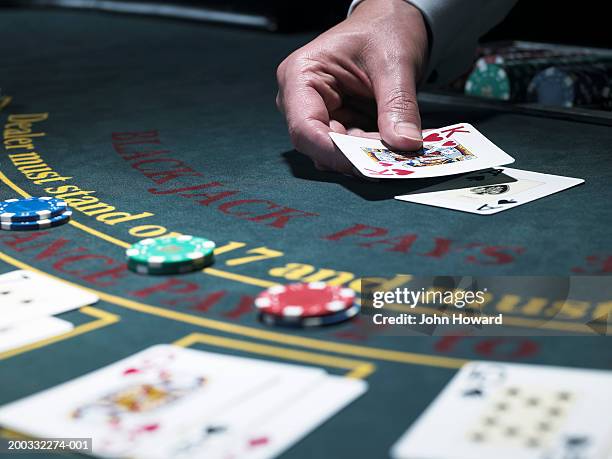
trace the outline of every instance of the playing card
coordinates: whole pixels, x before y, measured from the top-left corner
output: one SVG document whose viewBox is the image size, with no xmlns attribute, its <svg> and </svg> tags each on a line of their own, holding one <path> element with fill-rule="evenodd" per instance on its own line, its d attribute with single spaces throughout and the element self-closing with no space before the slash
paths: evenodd
<svg viewBox="0 0 612 459">
<path fill-rule="evenodd" d="M 504 184 L 515 182 L 518 180 L 504 173 L 504 169 L 500 168 L 489 168 L 487 169 L 451 176 L 447 176 L 430 179 L 425 179 L 405 182 L 401 182 L 402 187 L 406 186 L 406 192 L 401 196 L 419 194 L 425 192 L 444 191 L 475 187 L 479 187 Z"/>
<path fill-rule="evenodd" d="M 15 323 L 0 328 L 0 353 L 43 340 L 44 339 L 60 335 L 68 332 L 73 329 L 73 323 L 53 317 L 42 317 L 33 320 Z"/>
<path fill-rule="evenodd" d="M 293 403 L 287 406 L 280 412 L 266 420 L 254 425 L 249 429 L 237 435 L 232 441 L 229 448 L 225 449 L 222 454 L 215 456 L 221 459 L 266 459 L 276 457 L 363 394 L 367 389 L 367 383 L 360 380 L 335 376 L 327 376 L 321 383 L 312 387 Z"/>
<path fill-rule="evenodd" d="M 164 439 L 171 440 L 178 427 L 192 419 L 207 421 L 218 415 L 232 403 L 254 390 L 262 390 L 279 376 L 273 371 L 263 371 L 259 361 L 192 350 L 170 345 L 158 345 L 84 376 L 15 402 L 0 408 L 0 425 L 31 436 L 47 438 L 52 437 L 93 438 L 93 454 L 104 457 L 119 457 L 142 458 L 149 457 L 143 452 L 152 444 L 160 444 Z"/>
<path fill-rule="evenodd" d="M 144 455 L 149 459 L 190 459 L 196 457 L 219 457 L 230 442 L 235 441 L 236 435 L 253 425 L 257 425 L 277 415 L 311 389 L 326 381 L 327 375 L 323 369 L 295 365 L 258 361 L 261 371 L 270 371 L 276 375 L 274 379 L 267 382 L 265 386 L 249 392 L 234 402 L 217 415 L 209 419 L 193 417 L 181 421 L 176 430 L 168 439 L 164 439 L 158 444 L 152 443 Z"/>
<path fill-rule="evenodd" d="M 583 183 L 583 179 L 559 176 L 502 167 L 503 173 L 515 179 L 515 182 L 503 184 L 481 186 L 473 186 L 468 188 L 438 191 L 431 188 L 426 188 L 408 195 L 395 196 L 395 199 L 403 201 L 428 205 L 484 215 L 494 214 L 544 197 Z"/>
<path fill-rule="evenodd" d="M 464 366 L 422 415 L 391 449 L 393 459 L 463 459 L 486 458 L 510 459 L 604 459 L 612 444 L 612 420 L 608 414 L 612 403 L 612 372 L 490 362 L 473 362 Z"/>
<path fill-rule="evenodd" d="M 83 306 L 92 304 L 100 300 L 97 296 L 85 290 L 73 287 L 68 284 L 34 272 L 25 270 L 18 270 L 0 275 L 0 296 L 1 300 L 0 307 L 0 327 L 4 327 L 17 322 L 63 313 Z"/>
<path fill-rule="evenodd" d="M 331 138 L 339 149 L 364 176 L 372 178 L 427 178 L 465 173 L 512 163 L 514 159 L 499 148 L 467 122 L 424 132 L 423 148 L 414 152 L 398 152 L 389 150 L 380 140 L 330 133 Z"/>
</svg>

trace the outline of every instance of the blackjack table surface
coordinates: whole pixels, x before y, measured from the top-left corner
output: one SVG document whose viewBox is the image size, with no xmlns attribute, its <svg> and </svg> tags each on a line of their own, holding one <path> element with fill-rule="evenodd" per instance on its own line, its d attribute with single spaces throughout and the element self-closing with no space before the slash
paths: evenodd
<svg viewBox="0 0 612 459">
<path fill-rule="evenodd" d="M 291 448 L 282 457 L 385 457 L 394 441 L 405 431 L 467 360 L 487 360 L 598 369 L 612 369 L 610 337 L 584 333 L 586 324 L 604 310 L 595 304 L 573 309 L 548 322 L 548 332 L 519 336 L 393 336 L 379 331 L 366 313 L 341 325 L 309 329 L 288 329 L 260 323 L 252 299 L 262 290 L 278 283 L 323 281 L 362 290 L 362 279 L 392 287 L 404 285 L 410 275 L 513 276 L 603 276 L 612 274 L 612 162 L 610 158 L 610 125 L 567 117 L 534 115 L 509 109 L 491 109 L 468 101 L 457 104 L 425 97 L 420 104 L 424 128 L 469 122 L 517 160 L 512 167 L 586 179 L 583 185 L 495 215 L 485 216 L 396 201 L 392 197 L 411 189 L 408 182 L 370 182 L 316 169 L 310 160 L 292 148 L 283 119 L 275 108 L 275 68 L 285 56 L 314 37 L 308 33 L 284 34 L 155 18 L 54 10 L 8 10 L 0 12 L 0 117 L 4 132 L 0 167 L 0 199 L 50 195 L 66 199 L 75 213 L 70 224 L 38 231 L 0 231 L 0 273 L 29 268 L 95 292 L 101 301 L 60 316 L 76 325 L 71 333 L 0 354 L 0 403 L 6 403 L 70 380 L 155 344 L 167 343 L 226 354 L 323 367 L 331 373 L 368 380 L 368 392 Z M 127 270 L 124 250 L 138 240 L 175 233 L 203 236 L 216 242 L 215 264 L 203 270 L 183 275 L 145 276 Z M 545 308 L 521 307 L 532 299 L 528 291 L 516 292 L 516 307 L 505 310 L 522 331 L 537 323 Z M 5 132 L 10 121 L 18 121 L 25 134 L 16 141 Z M 47 175 L 28 174 L 28 165 L 40 164 Z M 501 303 L 492 301 L 489 306 L 493 312 Z"/>
</svg>

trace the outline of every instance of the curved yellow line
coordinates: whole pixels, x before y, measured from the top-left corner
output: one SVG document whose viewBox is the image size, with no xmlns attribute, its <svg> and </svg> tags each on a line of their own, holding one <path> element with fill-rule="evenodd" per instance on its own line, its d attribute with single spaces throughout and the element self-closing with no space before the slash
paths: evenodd
<svg viewBox="0 0 612 459">
<path fill-rule="evenodd" d="M 267 288 L 278 283 L 256 278 L 250 276 L 232 273 L 215 268 L 206 268 L 201 271 L 209 275 L 239 282 L 263 288 Z M 129 248 L 131 244 L 92 228 L 74 220 L 67 222 L 72 226 L 93 236 L 123 248 Z M 32 196 L 21 188 L 0 171 L 0 180 L 19 195 L 27 198 Z"/>
<path fill-rule="evenodd" d="M 388 350 L 333 342 L 263 330 L 241 325 L 200 317 L 147 304 L 88 288 L 65 280 L 49 274 L 0 252 L 0 260 L 22 269 L 27 269 L 62 281 L 95 294 L 105 301 L 125 308 L 161 317 L 223 332 L 245 336 L 261 340 L 336 353 L 409 364 L 427 365 L 455 369 L 460 367 L 468 361 L 462 359 Z"/>
<path fill-rule="evenodd" d="M 292 349 L 284 348 L 251 342 L 216 336 L 199 333 L 193 333 L 173 342 L 176 346 L 189 347 L 198 343 L 233 349 L 236 350 L 290 360 L 299 361 L 323 366 L 347 369 L 352 370 L 345 376 L 354 378 L 361 379 L 366 377 L 375 371 L 375 365 L 367 362 L 315 353 Z"/>
<path fill-rule="evenodd" d="M 96 320 L 77 326 L 72 330 L 63 334 L 44 339 L 36 342 L 0 353 L 0 361 L 8 358 L 64 340 L 113 324 L 119 321 L 120 317 L 114 314 L 89 306 L 79 309 L 79 311 L 85 314 L 96 318 Z"/>
</svg>

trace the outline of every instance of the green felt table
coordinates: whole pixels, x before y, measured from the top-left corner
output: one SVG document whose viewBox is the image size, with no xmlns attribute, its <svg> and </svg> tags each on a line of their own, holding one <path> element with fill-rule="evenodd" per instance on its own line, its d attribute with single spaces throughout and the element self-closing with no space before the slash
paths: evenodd
<svg viewBox="0 0 612 459">
<path fill-rule="evenodd" d="M 490 109 L 425 101 L 421 106 L 424 128 L 469 121 L 514 157 L 516 168 L 583 178 L 585 185 L 490 217 L 395 201 L 392 196 L 411 188 L 407 183 L 373 183 L 319 171 L 290 145 L 283 119 L 274 107 L 276 65 L 289 53 L 312 38 L 311 34 L 277 35 L 250 30 L 148 18 L 74 12 L 10 10 L 0 12 L 0 83 L 4 96 L 0 121 L 30 118 L 33 136 L 20 145 L 4 141 L 0 158 L 0 199 L 51 194 L 68 198 L 75 212 L 71 224 L 38 232 L 0 232 L 0 272 L 31 268 L 97 292 L 101 299 L 96 305 L 60 316 L 76 324 L 73 332 L 56 340 L 0 354 L 1 404 L 72 379 L 157 343 L 173 343 L 198 349 L 323 367 L 331 373 L 366 378 L 369 392 L 286 452 L 286 457 L 385 457 L 391 445 L 418 416 L 464 362 L 475 359 L 609 369 L 612 365 L 609 337 L 571 335 L 595 314 L 594 307 L 558 317 L 552 329 L 557 336 L 447 338 L 442 336 L 389 336 L 373 326 L 367 315 L 336 327 L 302 330 L 273 329 L 258 322 L 251 299 L 266 286 L 293 281 L 323 280 L 360 289 L 360 279 L 370 276 L 390 286 L 406 283 L 399 275 L 604 275 L 612 273 L 610 127 Z M 166 235 L 174 232 L 204 236 L 218 243 L 215 265 L 201 272 L 177 276 L 140 276 L 125 269 L 124 248 L 144 237 Z M 508 313 L 526 328 L 539 311 L 518 307 Z M 27 164 L 43 164 L 49 175 L 28 174 Z M 529 292 L 516 292 L 521 301 L 527 301 Z"/>
</svg>

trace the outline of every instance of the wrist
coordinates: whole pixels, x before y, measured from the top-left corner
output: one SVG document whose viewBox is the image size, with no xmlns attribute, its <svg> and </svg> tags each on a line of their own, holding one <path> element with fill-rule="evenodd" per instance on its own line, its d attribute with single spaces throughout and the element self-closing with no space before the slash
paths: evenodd
<svg viewBox="0 0 612 459">
<path fill-rule="evenodd" d="M 399 14 L 399 15 L 418 16 L 423 19 L 421 12 L 407 0 L 354 0 L 349 9 L 349 15 L 357 14 L 362 15 L 389 16 Z"/>
<path fill-rule="evenodd" d="M 423 75 L 429 56 L 432 39 L 431 30 L 425 17 L 419 9 L 407 0 L 362 0 L 358 3 L 353 3 L 348 22 L 354 22 L 360 26 L 362 30 L 369 30 L 374 34 L 383 36 L 387 33 L 386 43 L 394 43 L 396 52 L 408 53 L 413 63 L 418 77 Z"/>
</svg>

